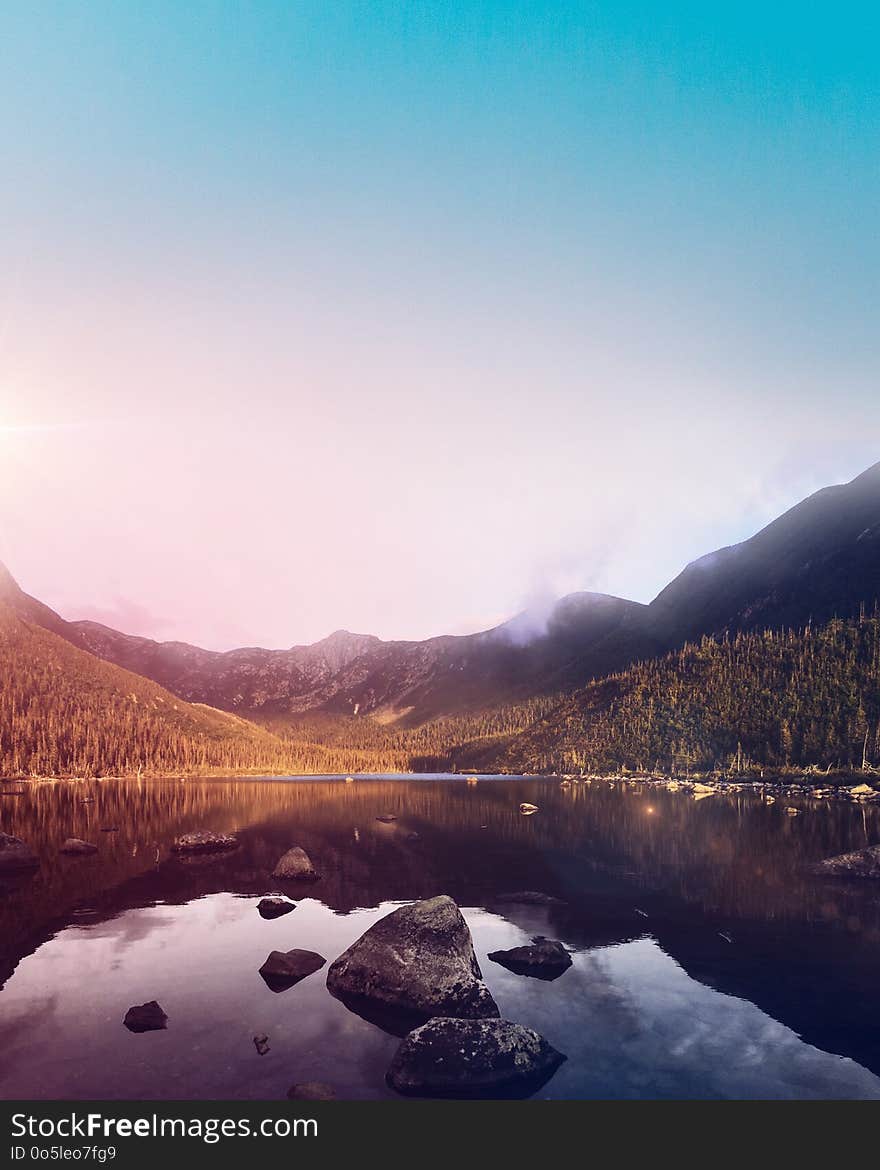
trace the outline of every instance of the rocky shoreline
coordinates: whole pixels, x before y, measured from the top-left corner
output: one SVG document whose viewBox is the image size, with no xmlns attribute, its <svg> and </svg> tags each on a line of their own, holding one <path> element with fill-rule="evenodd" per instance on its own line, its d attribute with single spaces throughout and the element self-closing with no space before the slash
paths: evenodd
<svg viewBox="0 0 880 1170">
<path fill-rule="evenodd" d="M 580 775 L 555 773 L 548 777 L 558 779 L 563 787 L 601 783 L 613 785 L 642 785 L 701 798 L 716 795 L 747 793 L 774 799 L 784 796 L 824 800 L 843 800 L 859 802 L 880 800 L 880 777 L 877 786 L 851 777 L 835 782 L 816 783 L 818 777 L 804 776 L 799 780 L 785 779 L 778 777 L 756 779 L 752 778 L 684 777 L 646 773 L 596 773 Z"/>
</svg>

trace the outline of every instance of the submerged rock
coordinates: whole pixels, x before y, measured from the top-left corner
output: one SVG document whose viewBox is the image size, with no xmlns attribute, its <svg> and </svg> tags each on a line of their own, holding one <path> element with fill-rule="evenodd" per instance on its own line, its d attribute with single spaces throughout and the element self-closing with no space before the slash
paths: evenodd
<svg viewBox="0 0 880 1170">
<path fill-rule="evenodd" d="M 315 952 L 295 949 L 288 952 L 272 951 L 258 972 L 272 991 L 278 992 L 286 990 L 324 966 L 327 960 Z"/>
<path fill-rule="evenodd" d="M 558 978 L 572 965 L 570 954 L 560 942 L 537 936 L 532 944 L 489 953 L 487 958 L 518 974 L 526 975 L 548 981 Z"/>
<path fill-rule="evenodd" d="M 257 905 L 258 913 L 265 919 L 274 919 L 284 915 L 296 909 L 296 904 L 280 897 L 271 896 L 262 898 Z"/>
<path fill-rule="evenodd" d="M 527 905 L 563 906 L 567 904 L 562 899 L 537 891 L 518 891 L 511 893 L 500 894 L 496 896 L 495 901 L 501 903 L 515 903 Z"/>
<path fill-rule="evenodd" d="M 142 1005 L 130 1007 L 123 1021 L 125 1027 L 131 1032 L 138 1033 L 154 1030 L 165 1030 L 167 1023 L 168 1017 L 156 1001 L 150 1001 Z"/>
<path fill-rule="evenodd" d="M 410 1033 L 403 1041 L 393 1059 L 387 1075 L 388 1083 L 400 1093 L 413 1096 L 468 1097 L 529 1096 L 546 1083 L 566 1058 L 537 1033 L 520 1025 L 503 1020 L 470 1020 L 435 1017 Z"/>
<path fill-rule="evenodd" d="M 394 814 L 382 814 L 374 818 L 378 821 L 382 823 L 389 824 L 394 822 L 399 818 Z"/>
<path fill-rule="evenodd" d="M 314 1101 L 328 1101 L 337 1099 L 337 1094 L 333 1086 L 322 1082 L 303 1082 L 292 1085 L 287 1094 L 287 1098 L 291 1100 Z"/>
<path fill-rule="evenodd" d="M 828 876 L 865 879 L 880 879 L 880 844 L 865 849 L 840 855 L 820 861 L 809 867 L 811 873 L 821 876 Z"/>
<path fill-rule="evenodd" d="M 269 1038 L 267 1034 L 258 1034 L 253 1037 L 253 1041 L 258 1055 L 262 1056 L 266 1054 L 270 1051 Z"/>
<path fill-rule="evenodd" d="M 60 846 L 60 852 L 69 855 L 91 855 L 98 852 L 97 846 L 91 843 L 75 838 L 69 838 Z"/>
<path fill-rule="evenodd" d="M 331 993 L 356 1011 L 378 1022 L 386 1011 L 390 1017 L 381 1024 L 389 1031 L 398 1031 L 393 1016 L 409 1017 L 408 1024 L 438 1015 L 473 1018 L 498 1017 L 499 1010 L 485 984 L 473 948 L 470 931 L 455 902 L 447 894 L 399 908 L 376 923 L 329 967 L 327 985 Z"/>
<path fill-rule="evenodd" d="M 290 879 L 312 881 L 318 880 L 319 876 L 306 852 L 302 848 L 295 846 L 286 852 L 277 863 L 272 875 L 275 879 Z"/>
<path fill-rule="evenodd" d="M 9 872 L 37 867 L 40 863 L 38 857 L 24 841 L 17 837 L 0 832 L 0 872 Z"/>
<path fill-rule="evenodd" d="M 171 848 L 173 852 L 194 854 L 216 852 L 234 849 L 238 844 L 237 838 L 233 835 L 216 833 L 208 830 L 199 830 L 177 837 Z"/>
</svg>

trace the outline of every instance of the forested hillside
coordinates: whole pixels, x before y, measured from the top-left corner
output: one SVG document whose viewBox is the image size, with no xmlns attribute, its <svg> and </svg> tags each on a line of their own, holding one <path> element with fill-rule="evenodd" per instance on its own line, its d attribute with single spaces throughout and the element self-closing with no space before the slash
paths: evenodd
<svg viewBox="0 0 880 1170">
<path fill-rule="evenodd" d="M 99 659 L 0 607 L 0 775 L 224 773 L 299 773 L 469 770 L 526 772 L 589 770 L 742 771 L 751 768 L 857 768 L 880 763 L 880 618 L 876 615 L 799 631 L 738 634 L 730 639 L 708 639 L 594 682 L 570 694 L 538 698 L 410 728 L 382 724 L 366 716 L 310 718 L 263 727 L 213 708 L 187 703 L 152 682 Z"/>
<path fill-rule="evenodd" d="M 24 621 L 0 605 L 0 775 L 113 775 L 224 772 L 316 772 L 372 768 L 375 758 L 369 753 L 287 740 L 238 717 L 197 704 L 186 703 L 154 683 L 79 650 L 51 632 Z"/>
<path fill-rule="evenodd" d="M 703 639 L 700 643 L 592 683 L 562 701 L 527 730 L 484 753 L 474 744 L 462 764 L 535 771 L 587 769 L 742 770 L 752 767 L 859 768 L 880 762 L 880 619 L 876 616 L 845 622 L 836 620 L 819 629 L 738 635 L 729 640 Z"/>
</svg>

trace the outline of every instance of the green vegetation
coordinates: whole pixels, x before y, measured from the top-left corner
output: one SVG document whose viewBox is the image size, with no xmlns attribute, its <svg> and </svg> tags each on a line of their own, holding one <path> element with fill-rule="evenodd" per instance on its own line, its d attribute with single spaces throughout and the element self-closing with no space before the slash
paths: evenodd
<svg viewBox="0 0 880 1170">
<path fill-rule="evenodd" d="M 373 763 L 370 753 L 285 740 L 241 718 L 200 704 L 186 703 L 154 683 L 78 649 L 52 633 L 20 619 L 0 605 L 0 775 L 152 775 L 186 773 L 298 773 L 366 769 Z"/>
<path fill-rule="evenodd" d="M 836 620 L 819 629 L 741 634 L 729 640 L 704 639 L 663 658 L 636 665 L 623 672 L 592 683 L 566 699 L 494 755 L 495 767 L 538 771 L 648 769 L 743 772 L 763 768 L 855 769 L 875 763 L 880 752 L 880 617 L 845 622 Z"/>
<path fill-rule="evenodd" d="M 466 717 L 436 720 L 409 731 L 353 719 L 295 724 L 286 734 L 300 737 L 307 725 L 310 740 L 338 746 L 358 744 L 389 760 L 405 757 L 411 770 L 474 770 L 515 772 L 652 770 L 744 772 L 763 769 L 810 768 L 849 770 L 880 762 L 880 618 L 876 616 L 847 622 L 837 620 L 817 630 L 740 634 L 729 640 L 708 639 L 589 684 L 570 695 L 543 698 Z"/>
<path fill-rule="evenodd" d="M 591 683 L 571 694 L 538 698 L 464 716 L 437 719 L 414 728 L 382 724 L 367 717 L 304 716 L 260 726 L 233 715 L 179 699 L 156 684 L 77 649 L 51 633 L 0 610 L 0 773 L 7 775 L 79 775 L 289 773 L 482 770 L 515 772 L 648 770 L 745 772 L 765 768 L 861 769 L 880 763 L 880 615 L 830 623 L 820 629 L 740 634 L 729 640 L 709 639 Z"/>
</svg>

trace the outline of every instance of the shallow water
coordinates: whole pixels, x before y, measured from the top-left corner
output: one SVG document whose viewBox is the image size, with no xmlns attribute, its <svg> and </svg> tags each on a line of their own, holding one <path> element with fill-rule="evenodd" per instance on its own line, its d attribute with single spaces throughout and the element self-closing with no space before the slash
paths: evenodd
<svg viewBox="0 0 880 1170">
<path fill-rule="evenodd" d="M 394 1097 L 383 1076 L 399 1040 L 351 1012 L 325 990 L 326 968 L 280 994 L 269 990 L 257 972 L 270 950 L 315 949 L 331 961 L 375 920 L 401 902 L 446 891 L 456 899 L 470 925 L 483 974 L 505 1017 L 534 1027 L 569 1057 L 538 1097 L 880 1097 L 880 903 L 876 886 L 815 879 L 804 874 L 805 862 L 880 841 L 880 809 L 844 803 L 786 800 L 769 807 L 750 794 L 694 798 L 634 784 L 595 783 L 563 789 L 556 780 L 389 778 L 344 783 L 337 779 L 52 783 L 29 786 L 24 796 L 0 798 L 0 829 L 25 838 L 42 856 L 37 873 L 0 883 L 0 1096 L 8 1098 L 282 1098 L 293 1081 L 328 1080 L 344 1098 Z M 573 952 L 574 966 L 552 983 L 513 974 L 487 958 L 487 951 L 519 945 L 538 933 L 559 939 Z M 280 887 L 269 876 L 279 856 L 294 843 L 306 848 L 323 877 L 305 890 L 287 887 L 298 909 L 272 922 L 259 917 L 255 901 Z M 182 860 L 168 851 L 177 834 L 201 827 L 238 833 L 241 846 L 231 854 Z M 128 1007 L 156 998 L 170 1018 L 165 1031 L 132 1035 L 121 1023 Z M 497 895 L 527 888 L 564 898 L 564 908 L 496 902 Z M 97 857 L 64 857 L 57 848 L 70 835 L 98 843 Z M 269 1051 L 261 1057 L 252 1042 L 257 1033 L 269 1036 Z M 522 799 L 541 806 L 532 818 L 518 814 Z M 391 825 L 374 819 L 385 812 L 398 815 Z M 796 818 L 785 815 L 786 802 L 802 809 Z"/>
</svg>

